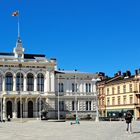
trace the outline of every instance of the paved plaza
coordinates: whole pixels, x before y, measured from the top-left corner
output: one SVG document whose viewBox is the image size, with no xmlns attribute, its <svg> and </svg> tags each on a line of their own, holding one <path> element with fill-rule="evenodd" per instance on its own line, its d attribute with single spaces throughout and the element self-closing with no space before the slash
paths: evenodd
<svg viewBox="0 0 140 140">
<path fill-rule="evenodd" d="M 25 121 L 22 123 L 18 122 L 12 122 L 0 123 L 0 139 L 3 140 L 139 140 L 140 138 L 140 122 L 138 121 L 133 121 L 133 133 L 131 134 L 127 134 L 125 130 L 126 130 L 126 126 L 125 122 L 122 121 L 118 122 L 99 122 L 85 121 L 81 121 L 79 125 L 70 125 L 70 121 L 64 122 L 53 122 L 43 121 L 31 120 L 29 121 Z"/>
</svg>

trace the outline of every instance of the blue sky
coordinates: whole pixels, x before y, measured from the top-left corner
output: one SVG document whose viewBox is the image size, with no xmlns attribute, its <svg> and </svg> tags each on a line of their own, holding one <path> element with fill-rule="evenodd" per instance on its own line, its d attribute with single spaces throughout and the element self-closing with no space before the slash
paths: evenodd
<svg viewBox="0 0 140 140">
<path fill-rule="evenodd" d="M 20 11 L 20 15 L 21 37 L 23 44 L 26 53 L 33 53 L 46 54 L 47 58 L 57 58 L 58 64 L 58 68 L 68 70 L 72 70 L 77 69 L 80 71 L 89 72 L 93 72 L 93 73 L 101 71 L 106 73 L 107 75 L 112 76 L 119 70 L 123 71 L 130 70 L 134 73 L 134 70 L 140 68 L 140 63 L 139 61 L 140 53 L 140 1 L 138 0 L 133 1 L 131 0 L 0 0 L 0 52 L 12 52 L 17 38 L 17 21 L 16 17 L 12 17 L 11 13 L 17 9 L 21 10 Z"/>
</svg>

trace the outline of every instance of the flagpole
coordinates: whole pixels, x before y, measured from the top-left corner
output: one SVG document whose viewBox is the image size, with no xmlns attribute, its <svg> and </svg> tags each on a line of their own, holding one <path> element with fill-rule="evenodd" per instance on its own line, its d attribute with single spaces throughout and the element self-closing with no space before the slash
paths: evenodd
<svg viewBox="0 0 140 140">
<path fill-rule="evenodd" d="M 20 38 L 20 30 L 19 17 L 19 10 L 17 11 L 18 13 L 18 17 L 17 15 L 18 21 L 18 38 Z"/>
</svg>

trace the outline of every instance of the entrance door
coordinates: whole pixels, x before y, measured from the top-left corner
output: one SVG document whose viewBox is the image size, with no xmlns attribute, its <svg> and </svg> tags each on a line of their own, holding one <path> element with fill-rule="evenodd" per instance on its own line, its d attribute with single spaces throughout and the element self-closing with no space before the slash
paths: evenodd
<svg viewBox="0 0 140 140">
<path fill-rule="evenodd" d="M 19 100 L 17 103 L 17 118 L 20 118 L 21 116 L 21 105 Z M 23 103 L 22 105 L 22 118 L 23 116 Z"/>
<path fill-rule="evenodd" d="M 29 118 L 33 118 L 33 103 L 34 102 L 30 101 L 28 103 L 28 116 Z"/>
<path fill-rule="evenodd" d="M 10 114 L 10 118 L 12 118 L 12 103 L 13 102 L 9 101 L 8 100 L 6 109 L 7 115 L 7 119 Z"/>
</svg>

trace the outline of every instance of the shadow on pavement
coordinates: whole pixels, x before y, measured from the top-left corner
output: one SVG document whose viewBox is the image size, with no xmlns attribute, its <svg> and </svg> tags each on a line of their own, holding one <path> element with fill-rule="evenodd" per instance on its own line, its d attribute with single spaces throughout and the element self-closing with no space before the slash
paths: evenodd
<svg viewBox="0 0 140 140">
<path fill-rule="evenodd" d="M 132 132 L 135 133 L 140 133 L 140 131 L 135 131 L 137 132 Z"/>
</svg>

